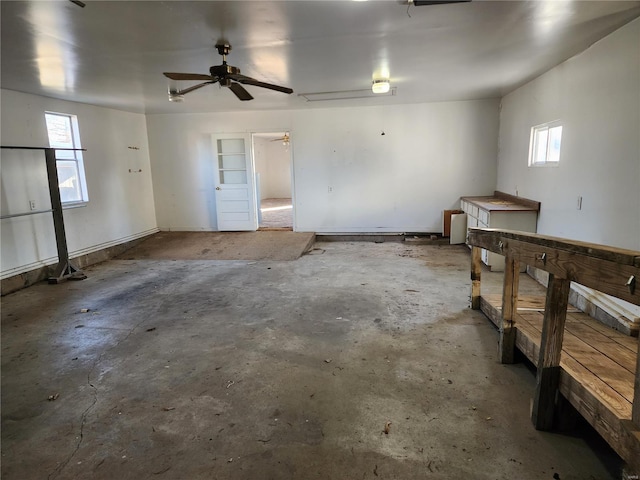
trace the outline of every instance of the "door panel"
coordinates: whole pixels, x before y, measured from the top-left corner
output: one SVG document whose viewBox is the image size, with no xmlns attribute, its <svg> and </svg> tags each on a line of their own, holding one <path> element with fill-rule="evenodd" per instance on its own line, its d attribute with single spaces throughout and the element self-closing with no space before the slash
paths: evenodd
<svg viewBox="0 0 640 480">
<path fill-rule="evenodd" d="M 254 231 L 258 229 L 255 202 L 255 187 L 253 181 L 253 164 L 251 150 L 251 140 L 249 134 L 213 134 L 212 139 L 216 165 L 215 174 L 215 193 L 218 230 L 223 231 Z"/>
</svg>

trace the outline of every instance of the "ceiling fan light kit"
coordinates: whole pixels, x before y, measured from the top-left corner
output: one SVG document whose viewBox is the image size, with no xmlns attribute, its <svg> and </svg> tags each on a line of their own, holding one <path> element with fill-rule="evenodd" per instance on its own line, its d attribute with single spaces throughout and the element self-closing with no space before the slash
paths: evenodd
<svg viewBox="0 0 640 480">
<path fill-rule="evenodd" d="M 373 93 L 378 94 L 383 94 L 389 92 L 390 88 L 390 85 L 389 80 L 383 79 L 379 79 L 377 80 L 373 80 L 372 87 L 372 89 Z"/>
<path fill-rule="evenodd" d="M 177 92 L 169 92 L 168 95 L 169 102 L 180 103 L 184 101 L 184 95 L 181 94 Z"/>
<path fill-rule="evenodd" d="M 253 96 L 240 84 L 250 85 L 290 94 L 294 91 L 290 88 L 259 81 L 241 74 L 240 68 L 227 64 L 226 57 L 229 53 L 231 49 L 231 45 L 224 43 L 220 43 L 215 46 L 223 60 L 222 65 L 212 66 L 209 68 L 210 75 L 202 74 L 183 73 L 173 72 L 163 72 L 164 76 L 172 80 L 183 80 L 192 81 L 197 80 L 203 82 L 194 86 L 178 91 L 173 95 L 170 92 L 169 101 L 180 101 L 182 100 L 172 100 L 172 96 L 181 96 L 209 84 L 218 83 L 223 87 L 228 87 L 236 96 L 239 100 L 244 101 L 252 100 Z"/>
</svg>

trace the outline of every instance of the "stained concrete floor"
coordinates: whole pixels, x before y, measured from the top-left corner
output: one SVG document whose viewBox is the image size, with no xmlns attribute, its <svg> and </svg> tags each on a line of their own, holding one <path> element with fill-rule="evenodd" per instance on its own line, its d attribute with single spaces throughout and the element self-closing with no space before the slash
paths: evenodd
<svg viewBox="0 0 640 480">
<path fill-rule="evenodd" d="M 2 298 L 2 479 L 421 479 L 610 479 L 619 476 L 617 458 L 597 437 L 537 432 L 527 415 L 535 377 L 523 364 L 504 366 L 496 361 L 497 332 L 481 313 L 469 309 L 469 254 L 465 247 L 333 242 L 316 244 L 316 250 L 296 261 L 209 261 L 115 260 L 87 269 L 88 280 L 54 286 L 41 284 Z"/>
</svg>

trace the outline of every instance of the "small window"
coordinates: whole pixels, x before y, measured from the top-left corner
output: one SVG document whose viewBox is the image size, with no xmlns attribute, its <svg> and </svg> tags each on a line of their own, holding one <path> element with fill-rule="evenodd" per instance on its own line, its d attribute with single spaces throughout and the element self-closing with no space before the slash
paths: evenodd
<svg viewBox="0 0 640 480">
<path fill-rule="evenodd" d="M 560 154 L 562 131 L 562 125 L 557 121 L 532 127 L 531 134 L 529 156 L 529 166 L 558 165 L 560 158 Z"/>
<path fill-rule="evenodd" d="M 78 150 L 56 150 L 56 160 L 60 194 L 62 203 L 68 205 L 86 203 L 88 199 L 82 153 Z M 76 115 L 46 112 L 45 117 L 50 147 L 64 149 L 81 149 L 77 119 Z"/>
</svg>

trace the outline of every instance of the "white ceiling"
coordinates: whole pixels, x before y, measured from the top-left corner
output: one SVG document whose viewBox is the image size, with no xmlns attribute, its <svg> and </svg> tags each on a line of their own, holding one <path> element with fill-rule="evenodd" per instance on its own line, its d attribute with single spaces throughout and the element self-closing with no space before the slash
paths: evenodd
<svg viewBox="0 0 640 480">
<path fill-rule="evenodd" d="M 160 113 L 306 108 L 353 104 L 407 103 L 499 97 L 583 50 L 601 38 L 640 15 L 640 2 L 547 0 L 527 1 L 497 1 L 475 0 L 470 3 L 432 6 L 409 6 L 401 0 L 375 1 L 147 1 L 86 1 L 85 9 L 65 0 L 48 1 L 1 1 L 1 84 L 3 88 L 137 112 Z M 245 87 L 256 99 L 240 103 L 231 92 L 214 84 L 190 93 L 183 104 L 168 103 L 167 90 L 171 83 L 161 72 L 207 73 L 210 66 L 222 63 L 213 45 L 223 37 L 234 47 L 227 62 L 241 68 L 242 73 L 262 81 L 292 87 L 295 93 L 290 95 L 250 86 Z M 395 97 L 369 98 L 336 102 L 307 102 L 299 93 L 369 89 L 373 78 L 386 72 L 398 93 Z M 197 82 L 180 82 L 177 86 L 183 89 Z"/>
</svg>

